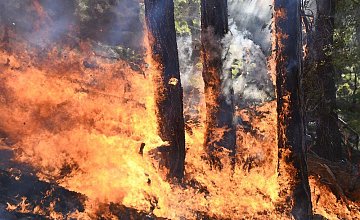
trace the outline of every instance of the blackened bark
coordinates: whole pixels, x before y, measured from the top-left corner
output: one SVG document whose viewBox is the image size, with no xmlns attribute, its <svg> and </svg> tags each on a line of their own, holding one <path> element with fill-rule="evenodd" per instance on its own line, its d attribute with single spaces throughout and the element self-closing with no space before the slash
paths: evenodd
<svg viewBox="0 0 360 220">
<path fill-rule="evenodd" d="M 300 84 L 299 80 L 300 76 L 300 41 L 301 37 L 300 20 L 299 12 L 300 8 L 299 1 L 285 0 L 275 0 L 274 7 L 275 11 L 274 32 L 275 40 L 274 57 L 276 64 L 276 79 L 277 101 L 278 125 L 278 131 L 279 165 L 278 169 L 280 180 L 280 197 L 283 201 L 290 204 L 291 212 L 295 219 L 310 219 L 312 214 L 310 190 L 308 180 L 304 139 L 304 135 Z"/>
<path fill-rule="evenodd" d="M 207 112 L 206 121 L 205 148 L 210 158 L 210 162 L 215 166 L 222 167 L 220 159 L 216 153 L 222 152 L 225 147 L 229 152 L 229 156 L 233 159 L 236 149 L 236 131 L 233 122 L 234 109 L 233 102 L 233 88 L 232 84 L 231 73 L 223 71 L 223 61 L 222 57 L 223 47 L 221 41 L 228 31 L 228 13 L 226 0 L 201 0 L 201 38 L 202 48 L 203 70 L 202 74 L 205 85 L 206 108 Z"/>
<path fill-rule="evenodd" d="M 316 76 L 314 77 L 318 82 L 320 86 L 320 94 L 316 115 L 318 119 L 316 131 L 316 143 L 313 149 L 318 155 L 331 161 L 338 161 L 344 158 L 343 157 L 341 139 L 341 135 L 337 121 L 338 121 L 338 117 L 335 111 L 336 107 L 336 90 L 334 76 L 335 78 L 335 70 L 332 62 L 331 49 L 333 42 L 334 27 L 335 5 L 335 0 L 316 0 L 317 8 L 317 13 L 315 22 L 315 26 L 313 56 Z"/>
<path fill-rule="evenodd" d="M 170 143 L 170 148 L 168 154 L 168 160 L 166 164 L 170 171 L 169 176 L 170 178 L 174 177 L 180 179 L 184 176 L 185 145 L 184 121 L 183 114 L 183 92 L 180 80 L 179 64 L 176 37 L 174 17 L 174 5 L 172 0 L 145 0 L 145 14 L 146 22 L 149 33 L 149 37 L 151 48 L 152 58 L 157 65 L 156 67 L 160 74 L 157 84 L 158 88 L 155 95 L 156 97 L 158 123 L 159 125 L 159 134 L 162 139 Z"/>
</svg>

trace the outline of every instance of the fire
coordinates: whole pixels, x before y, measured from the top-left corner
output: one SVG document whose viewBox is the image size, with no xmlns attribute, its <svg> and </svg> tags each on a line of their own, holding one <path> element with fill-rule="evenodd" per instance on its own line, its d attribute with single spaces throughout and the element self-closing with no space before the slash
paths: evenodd
<svg viewBox="0 0 360 220">
<path fill-rule="evenodd" d="M 206 117 L 204 91 L 200 93 L 200 122 L 196 124 L 188 123 L 192 130 L 186 133 L 186 171 L 184 182 L 178 185 L 166 181 L 166 171 L 159 164 L 152 150 L 165 144 L 158 135 L 154 90 L 158 89 L 156 83 L 156 65 L 150 57 L 148 41 L 143 43 L 147 51 L 145 60 L 148 66 L 144 72 L 133 70 L 126 61 L 120 60 L 115 61 L 97 56 L 88 42 L 82 42 L 80 51 L 70 48 L 60 49 L 57 45 L 45 52 L 36 51 L 19 44 L 15 46 L 12 54 L 0 50 L 0 131 L 4 131 L 15 143 L 11 148 L 16 151 L 16 161 L 31 165 L 35 169 L 37 177 L 45 181 L 58 184 L 69 190 L 84 194 L 87 198 L 85 212 L 76 211 L 68 216 L 79 219 L 94 219 L 99 211 L 105 219 L 118 219 L 113 214 L 103 208 L 103 204 L 116 203 L 162 217 L 173 219 L 194 219 L 208 216 L 218 219 L 290 219 L 289 213 L 283 213 L 278 207 L 280 201 L 279 194 L 280 184 L 285 184 L 278 177 L 277 121 L 276 102 L 272 101 L 249 109 L 238 109 L 235 115 L 243 121 L 237 128 L 237 147 L 236 164 L 234 168 L 227 156 L 222 157 L 224 166 L 221 171 L 211 168 L 205 159 L 206 153 L 203 148 Z M 339 204 L 328 189 L 311 178 L 311 187 L 315 212 L 331 219 L 335 219 L 337 215 L 349 219 L 357 213 L 345 210 L 345 204 Z M 28 209 L 28 198 L 23 198 L 20 204 L 9 203 L 7 209 L 38 214 L 45 213 L 38 205 L 32 210 Z M 52 201 L 49 210 L 53 219 L 65 219 L 53 209 L 57 201 Z M 177 85 L 178 81 L 172 80 L 168 83 Z M 226 128 L 218 130 L 219 136 Z M 289 175 L 294 171 L 290 169 L 286 171 Z M 285 16 L 282 11 L 278 16 Z M 92 64 L 86 67 L 84 63 Z M 211 97 L 207 101 L 211 104 Z"/>
<path fill-rule="evenodd" d="M 277 141 L 281 142 L 283 148 L 277 149 L 279 157 L 278 160 L 278 179 L 278 183 L 280 188 L 278 192 L 279 194 L 279 204 L 283 204 L 284 209 L 289 213 L 294 202 L 292 197 L 290 201 L 285 201 L 288 196 L 292 194 L 292 188 L 295 183 L 292 175 L 295 175 L 297 171 L 295 167 L 287 162 L 292 154 L 290 148 L 294 146 L 288 146 L 286 134 L 287 123 L 286 119 L 289 118 L 290 110 L 290 93 L 284 89 L 286 71 L 284 65 L 286 57 L 281 56 L 285 46 L 282 41 L 283 39 L 287 39 L 288 37 L 277 24 L 280 20 L 286 19 L 287 13 L 284 8 L 278 8 L 274 10 L 272 26 L 272 48 L 273 52 L 269 60 L 269 65 L 270 73 L 274 83 L 276 90 L 282 90 L 280 91 L 276 91 L 278 101 L 281 100 L 281 103 L 277 103 L 278 116 L 275 120 L 278 124 L 278 129 L 276 133 L 278 137 Z M 281 85 L 277 85 L 279 82 Z"/>
<path fill-rule="evenodd" d="M 19 209 L 19 212 L 24 213 L 29 213 L 31 210 L 28 209 L 29 204 L 26 202 L 27 198 L 26 197 L 22 197 L 20 203 L 16 205 L 13 205 L 9 203 L 7 203 L 7 208 L 5 209 L 12 211 Z"/>
<path fill-rule="evenodd" d="M 338 200 L 330 189 L 324 185 L 318 177 L 309 176 L 309 179 L 311 191 L 311 200 L 313 208 L 313 212 L 315 216 L 321 216 L 330 219 L 335 219 L 342 218 L 347 219 L 358 218 L 358 204 L 348 201 L 342 201 L 345 199 Z M 284 44 L 282 43 L 282 39 L 288 39 L 288 35 L 284 34 L 280 27 L 276 26 L 276 21 L 284 19 L 287 17 L 285 9 L 279 9 L 274 12 L 272 27 L 273 36 L 272 41 L 273 54 L 269 59 L 269 68 L 272 77 L 275 83 L 277 73 L 278 75 L 278 63 L 282 63 L 287 62 L 286 57 L 279 56 L 284 48 Z M 279 158 L 279 175 L 278 182 L 281 188 L 279 196 L 285 198 L 291 192 L 288 186 L 294 185 L 294 181 L 293 177 L 297 171 L 292 165 L 287 162 L 291 158 L 289 158 L 292 153 L 288 148 L 283 149 L 279 149 L 279 154 L 281 154 L 283 158 Z M 277 87 L 278 89 L 285 90 L 280 93 L 281 106 L 278 106 L 279 110 L 279 120 L 278 131 L 283 145 L 286 146 L 286 137 L 285 133 L 287 124 L 285 119 L 290 117 L 289 116 L 291 101 L 290 96 L 291 94 L 282 87 L 281 88 Z M 277 83 L 284 85 L 286 76 L 282 75 Z M 287 202 L 292 203 L 293 201 L 278 200 L 283 204 Z M 280 69 L 280 73 L 283 74 L 285 70 Z M 304 51 L 303 57 L 308 51 Z M 348 205 L 350 202 L 353 206 L 351 207 Z"/>
<path fill-rule="evenodd" d="M 156 123 L 153 113 L 153 98 L 147 94 L 152 94 L 151 82 L 142 75 L 123 68 L 124 63 L 120 62 L 114 65 L 107 63 L 99 64 L 101 71 L 108 71 L 104 74 L 95 73 L 85 69 L 81 71 L 77 70 L 64 71 L 56 70 L 62 75 L 49 71 L 46 66 L 44 71 L 34 67 L 6 68 L 5 73 L 1 78 L 2 85 L 6 85 L 4 94 L 11 94 L 12 101 L 9 96 L 3 95 L 4 105 L 1 105 L 2 119 L 3 123 L 1 129 L 10 133 L 13 138 L 20 140 L 15 147 L 19 150 L 18 159 L 19 161 L 33 164 L 39 171 L 39 175 L 42 179 L 55 181 L 68 188 L 85 194 L 92 199 L 122 201 L 126 204 L 143 197 L 137 195 L 148 188 L 147 183 L 149 177 L 156 186 L 160 178 L 150 162 L 143 159 L 138 153 L 141 142 L 146 143 L 145 153 L 163 143 L 156 134 Z M 126 71 L 131 81 L 123 80 L 122 71 Z M 129 85 L 132 92 L 125 90 Z M 96 85 L 91 84 L 96 78 Z M 71 51 L 67 56 L 72 57 Z M 66 168 L 70 168 L 68 174 Z M 129 187 L 133 185 L 139 187 Z"/>
<path fill-rule="evenodd" d="M 12 139 L 16 140 L 17 161 L 32 165 L 37 171 L 38 177 L 45 181 L 56 182 L 67 189 L 82 193 L 88 197 L 87 212 L 90 217 L 100 207 L 96 204 L 107 202 L 115 202 L 149 212 L 153 209 L 155 215 L 175 219 L 183 217 L 192 219 L 198 212 L 221 218 L 264 215 L 274 211 L 274 202 L 277 188 L 275 171 L 276 163 L 274 151 L 270 150 L 276 145 L 274 136 L 275 126 L 273 119 L 274 111 L 274 103 L 260 108 L 267 116 L 268 120 L 263 120 L 252 114 L 252 120 L 257 121 L 254 129 L 268 134 L 254 139 L 251 133 L 239 129 L 240 146 L 245 146 L 241 157 L 249 158 L 247 168 L 239 162 L 234 171 L 230 164 L 221 171 L 212 170 L 202 158 L 205 154 L 203 149 L 204 127 L 203 123 L 192 128 L 192 133 L 187 133 L 186 181 L 189 186 L 172 185 L 166 181 L 164 171 L 158 167 L 158 163 L 149 152 L 163 143 L 157 134 L 153 92 L 154 84 L 149 71 L 145 71 L 145 75 L 131 70 L 125 62 L 119 61 L 115 63 L 89 54 L 83 56 L 70 49 L 60 52 L 53 48 L 47 55 L 49 62 L 39 63 L 25 53 L 12 55 L 1 52 L 2 73 L 1 78 L 1 129 L 7 132 Z M 97 68 L 92 69 L 86 68 L 82 65 L 84 61 L 93 63 Z M 138 152 L 142 143 L 146 143 L 143 156 Z M 247 112 L 242 112 L 243 118 L 250 117 Z M 257 162 L 250 162 L 252 157 Z"/>
</svg>

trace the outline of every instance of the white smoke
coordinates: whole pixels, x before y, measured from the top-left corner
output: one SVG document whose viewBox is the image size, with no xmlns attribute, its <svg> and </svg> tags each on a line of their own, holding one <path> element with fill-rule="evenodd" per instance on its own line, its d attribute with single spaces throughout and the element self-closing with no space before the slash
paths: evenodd
<svg viewBox="0 0 360 220">
<path fill-rule="evenodd" d="M 272 81 L 268 71 L 267 58 L 270 54 L 271 44 L 271 35 L 270 28 L 272 8 L 271 9 L 272 0 L 228 0 L 229 16 L 229 32 L 225 37 L 222 42 L 225 48 L 223 56 L 225 61 L 224 66 L 224 74 L 232 73 L 235 104 L 241 107 L 245 107 L 250 105 L 259 104 L 274 98 L 274 90 Z"/>
<path fill-rule="evenodd" d="M 270 37 L 271 39 L 270 27 L 272 11 L 272 6 L 273 0 L 228 0 L 228 7 L 230 18 L 232 18 L 236 25 L 239 31 L 244 32 L 248 32 L 249 39 L 253 40 L 255 44 L 260 45 L 262 49 L 268 56 L 271 48 L 271 44 Z"/>
<path fill-rule="evenodd" d="M 200 74 L 199 78 L 200 76 L 201 78 L 201 71 L 196 71 L 196 66 L 194 66 L 194 62 L 192 58 L 193 57 L 192 38 L 192 37 L 188 35 L 188 36 L 177 36 L 178 52 L 180 65 L 181 79 L 183 86 L 189 86 L 196 87 L 198 86 L 194 77 L 198 76 Z"/>
<path fill-rule="evenodd" d="M 248 37 L 252 35 L 247 31 L 239 31 L 237 25 L 230 19 L 231 23 L 230 27 L 230 31 L 223 40 L 223 44 L 225 48 L 223 52 L 224 60 L 224 74 L 228 74 L 231 72 L 233 79 L 234 99 L 236 104 L 243 107 L 264 102 L 273 98 L 273 84 L 270 79 L 267 66 L 267 58 L 261 49 L 260 45 L 255 44 L 255 42 Z"/>
<path fill-rule="evenodd" d="M 271 78 L 268 72 L 267 58 L 270 54 L 271 48 L 271 37 L 270 28 L 272 8 L 272 0 L 228 0 L 230 30 L 222 42 L 224 46 L 224 74 L 229 74 L 229 70 L 233 72 L 233 77 L 234 99 L 237 106 L 244 107 L 255 104 L 259 104 L 270 99 L 274 99 L 274 90 Z M 196 88 L 202 91 L 203 87 L 201 70 L 193 60 L 199 57 L 194 57 L 195 48 L 194 47 L 193 36 L 177 36 L 180 65 L 181 79 L 185 91 L 189 88 Z M 226 86 L 224 92 L 230 91 Z M 183 98 L 188 97 L 186 91 Z"/>
</svg>

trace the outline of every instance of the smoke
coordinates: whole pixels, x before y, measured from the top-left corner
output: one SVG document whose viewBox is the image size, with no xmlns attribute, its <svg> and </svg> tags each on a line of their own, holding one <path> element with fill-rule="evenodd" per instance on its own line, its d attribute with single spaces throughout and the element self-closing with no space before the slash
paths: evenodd
<svg viewBox="0 0 360 220">
<path fill-rule="evenodd" d="M 127 48 L 138 49 L 142 46 L 143 30 L 143 24 L 141 21 L 140 2 L 131 0 L 101 0 L 97 1 L 87 0 L 63 0 L 59 1 L 49 0 L 14 0 L 10 1 L 0 0 L 0 7 L 1 11 L 0 20 L 0 37 L 3 38 L 5 26 L 14 34 L 11 40 L 14 44 L 19 40 L 25 40 L 29 46 L 33 46 L 45 49 L 54 44 L 63 45 L 69 42 L 77 42 L 81 39 L 88 40 L 88 39 L 113 46 L 120 45 Z"/>
<path fill-rule="evenodd" d="M 228 74 L 231 72 L 233 79 L 233 87 L 235 96 L 234 98 L 236 106 L 245 107 L 251 105 L 258 104 L 270 100 L 274 97 L 274 90 L 272 81 L 268 72 L 267 63 L 267 58 L 260 46 L 250 39 L 251 34 L 247 31 L 240 31 L 235 23 L 231 22 L 229 35 L 228 33 L 223 40 L 223 42 L 225 49 L 223 52 L 224 60 L 224 74 Z"/>
<path fill-rule="evenodd" d="M 239 31 L 248 33 L 248 38 L 252 40 L 257 45 L 259 45 L 266 55 L 269 55 L 271 47 L 271 43 L 270 38 L 271 38 L 270 27 L 272 10 L 271 6 L 274 0 L 229 0 L 228 3 L 229 14 L 233 21 L 236 25 Z"/>
<path fill-rule="evenodd" d="M 11 27 L 16 33 L 20 33 L 30 43 L 41 48 L 46 48 L 51 44 L 63 40 L 65 35 L 75 38 L 86 36 L 98 42 L 113 45 L 119 45 L 136 49 L 141 46 L 143 34 L 141 16 L 142 11 L 139 2 L 130 0 L 103 0 L 99 1 L 81 0 L 74 1 L 68 0 L 60 1 L 38 0 L 43 12 L 35 8 L 34 1 L 26 0 L 18 0 L 8 1 L 0 0 L 0 6 L 2 13 L 0 17 L 2 26 L 5 24 Z M 271 37 L 269 27 L 271 19 L 271 8 L 272 0 L 229 0 L 230 31 L 223 42 L 225 49 L 226 58 L 224 66 L 224 73 L 232 72 L 236 104 L 241 107 L 263 102 L 273 97 L 273 85 L 267 73 L 267 57 L 270 53 Z M 181 80 L 184 87 L 184 100 L 188 98 L 187 92 L 195 91 L 202 91 L 203 87 L 200 58 L 199 32 L 192 29 L 192 33 L 178 36 L 178 48 L 180 63 Z M 200 14 L 192 12 L 190 20 L 200 22 Z M 116 57 L 110 54 L 109 49 L 103 49 L 105 56 Z M 76 31 L 80 27 L 80 36 Z M 181 12 L 179 16 L 184 16 Z M 15 43 L 17 39 L 12 39 Z"/>
<path fill-rule="evenodd" d="M 80 33 L 82 38 L 87 38 L 114 46 L 115 45 L 120 45 L 131 48 L 138 49 L 141 45 L 143 34 L 143 25 L 140 19 L 141 9 L 139 1 L 129 0 L 105 0 L 95 1 L 77 0 L 77 11 L 80 21 Z"/>
<path fill-rule="evenodd" d="M 56 41 L 62 40 L 65 34 L 69 33 L 76 22 L 73 16 L 74 14 L 74 2 L 69 0 L 60 1 L 40 0 L 36 1 L 24 0 L 23 1 L 17 0 L 12 1 L 0 1 L 1 15 L 1 25 L 3 29 L 5 26 L 9 27 L 16 37 L 25 40 L 32 45 L 43 49 Z M 18 39 L 10 39 L 15 41 Z"/>
<path fill-rule="evenodd" d="M 116 17 L 113 22 L 111 28 L 107 34 L 109 38 L 109 42 L 113 44 L 122 44 L 127 46 L 133 48 L 141 46 L 138 42 L 142 42 L 143 34 L 143 25 L 140 20 L 140 5 L 138 1 L 130 0 L 123 0 L 117 3 L 117 7 L 113 10 Z"/>
<path fill-rule="evenodd" d="M 194 36 L 185 35 L 181 36 L 177 36 L 178 51 L 179 57 L 180 74 L 183 87 L 183 100 L 185 109 L 184 110 L 185 121 L 188 123 L 191 121 L 196 123 L 199 122 L 200 116 L 200 108 L 201 103 L 204 99 L 204 83 L 202 77 L 202 65 L 199 59 L 199 54 L 200 45 L 193 41 Z"/>
<path fill-rule="evenodd" d="M 183 85 L 187 87 L 187 86 L 198 87 L 197 83 L 192 79 L 197 75 L 202 72 L 196 72 L 196 66 L 194 66 L 194 62 L 192 58 L 193 57 L 193 53 L 192 40 L 191 36 L 178 36 L 177 38 L 178 50 L 180 65 L 181 79 Z"/>
<path fill-rule="evenodd" d="M 223 40 L 223 44 L 225 48 L 224 53 L 224 73 L 228 74 L 230 70 L 233 77 L 234 98 L 235 104 L 241 108 L 262 103 L 270 100 L 274 98 L 274 90 L 273 83 L 268 72 L 267 58 L 270 54 L 271 42 L 271 35 L 269 26 L 271 22 L 271 8 L 272 0 L 229 0 L 229 28 L 230 30 Z"/>
<path fill-rule="evenodd" d="M 235 104 L 241 108 L 263 103 L 274 98 L 274 88 L 268 70 L 267 59 L 271 51 L 271 37 L 270 28 L 272 9 L 272 0 L 228 0 L 229 16 L 229 32 L 222 41 L 224 48 L 223 55 L 224 61 L 224 69 L 223 73 L 226 75 L 232 72 L 234 95 Z M 184 87 L 184 101 L 193 95 L 186 93 L 195 89 L 203 91 L 203 85 L 201 71 L 201 64 L 199 64 L 199 55 L 198 51 L 200 46 L 198 43 L 200 36 L 197 32 L 192 35 L 179 35 L 177 39 L 180 64 L 181 79 Z M 228 85 L 224 85 L 223 90 L 226 94 L 229 90 Z M 192 19 L 200 19 L 200 17 L 196 17 Z"/>
</svg>

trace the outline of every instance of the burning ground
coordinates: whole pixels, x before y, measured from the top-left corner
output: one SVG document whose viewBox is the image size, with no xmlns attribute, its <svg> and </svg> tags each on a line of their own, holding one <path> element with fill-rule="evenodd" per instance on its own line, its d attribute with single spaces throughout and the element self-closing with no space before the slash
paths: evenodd
<svg viewBox="0 0 360 220">
<path fill-rule="evenodd" d="M 203 158 L 204 154 L 202 146 L 204 129 L 201 120 L 196 124 L 188 123 L 189 129 L 186 138 L 187 145 L 186 176 L 183 185 L 173 185 L 165 180 L 165 173 L 159 169 L 159 162 L 151 150 L 163 144 L 156 132 L 156 119 L 154 113 L 151 76 L 146 73 L 134 71 L 126 62 L 103 59 L 86 52 L 88 56 L 81 55 L 76 49 L 68 49 L 60 52 L 54 49 L 45 54 L 42 61 L 30 54 L 12 55 L 2 52 L 1 57 L 1 117 L 2 151 L 13 152 L 14 158 L 8 163 L 2 159 L 2 168 L 10 171 L 9 175 L 15 176 L 26 185 L 26 177 L 33 174 L 41 180 L 58 187 L 78 193 L 73 195 L 79 199 L 86 195 L 85 211 L 77 206 L 78 211 L 58 208 L 56 214 L 65 217 L 94 218 L 94 216 L 116 216 L 116 212 L 101 204 L 121 204 L 147 213 L 172 219 L 186 218 L 191 219 L 204 215 L 217 219 L 261 218 L 265 216 L 287 218 L 287 214 L 278 210 L 277 197 L 276 123 L 275 102 L 270 102 L 260 107 L 255 107 L 237 112 L 243 122 L 238 127 L 238 140 L 239 146 L 238 161 L 234 171 L 228 166 L 221 171 L 212 170 Z M 34 195 L 30 194 L 28 198 L 16 197 L 6 202 L 8 211 L 39 214 L 54 213 L 48 203 L 40 202 L 38 206 L 31 204 Z M 52 196 L 54 204 L 72 199 L 56 191 Z M 321 214 L 331 217 L 334 209 L 328 210 L 317 206 Z M 325 188 L 316 188 L 321 202 Z M 351 211 L 343 208 L 339 212 L 351 217 Z M 139 154 L 140 144 L 145 143 L 144 154 Z M 63 197 L 59 202 L 57 192 Z M 332 197 L 336 205 L 336 197 Z M 22 206 L 20 201 L 28 205 Z"/>
<path fill-rule="evenodd" d="M 242 150 L 242 154 L 247 160 L 233 172 L 230 167 L 220 171 L 211 170 L 203 157 L 204 153 L 202 148 L 203 128 L 201 124 L 191 127 L 191 131 L 187 136 L 186 180 L 183 186 L 172 185 L 164 180 L 165 176 L 159 169 L 159 163 L 151 150 L 163 144 L 157 134 L 153 103 L 151 77 L 144 73 L 133 71 L 125 62 L 100 59 L 94 56 L 79 56 L 70 49 L 64 52 L 50 51 L 45 60 L 52 59 L 52 62 L 41 63 L 25 54 L 21 57 L 2 53 L 1 100 L 1 119 L 2 143 L 4 150 L 14 151 L 16 163 L 30 165 L 33 169 L 28 172 L 36 174 L 39 179 L 85 195 L 91 205 L 86 206 L 89 214 L 99 208 L 95 204 L 112 202 L 121 204 L 161 216 L 173 219 L 182 217 L 193 218 L 197 212 L 221 218 L 244 214 L 252 215 L 265 210 L 271 210 L 275 207 L 270 201 L 276 197 L 276 162 L 270 158 L 275 156 L 273 151 L 265 147 L 254 149 L 253 145 L 265 145 L 269 148 L 275 145 L 274 130 L 262 130 L 274 127 L 271 120 L 259 122 L 259 129 L 268 134 L 258 132 L 256 127 L 251 127 L 249 131 L 239 134 L 239 140 L 249 147 Z M 262 163 L 272 166 L 273 173 L 259 167 Z M 143 155 L 139 154 L 141 143 L 146 143 Z M 89 69 L 83 65 L 87 62 L 95 66 Z M 232 203 L 242 197 L 243 203 Z M 20 175 L 29 175 L 20 170 Z M 252 139 L 252 133 L 259 138 Z M 36 212 L 31 209 L 26 212 Z M 258 200 L 265 201 L 259 204 Z"/>
</svg>

